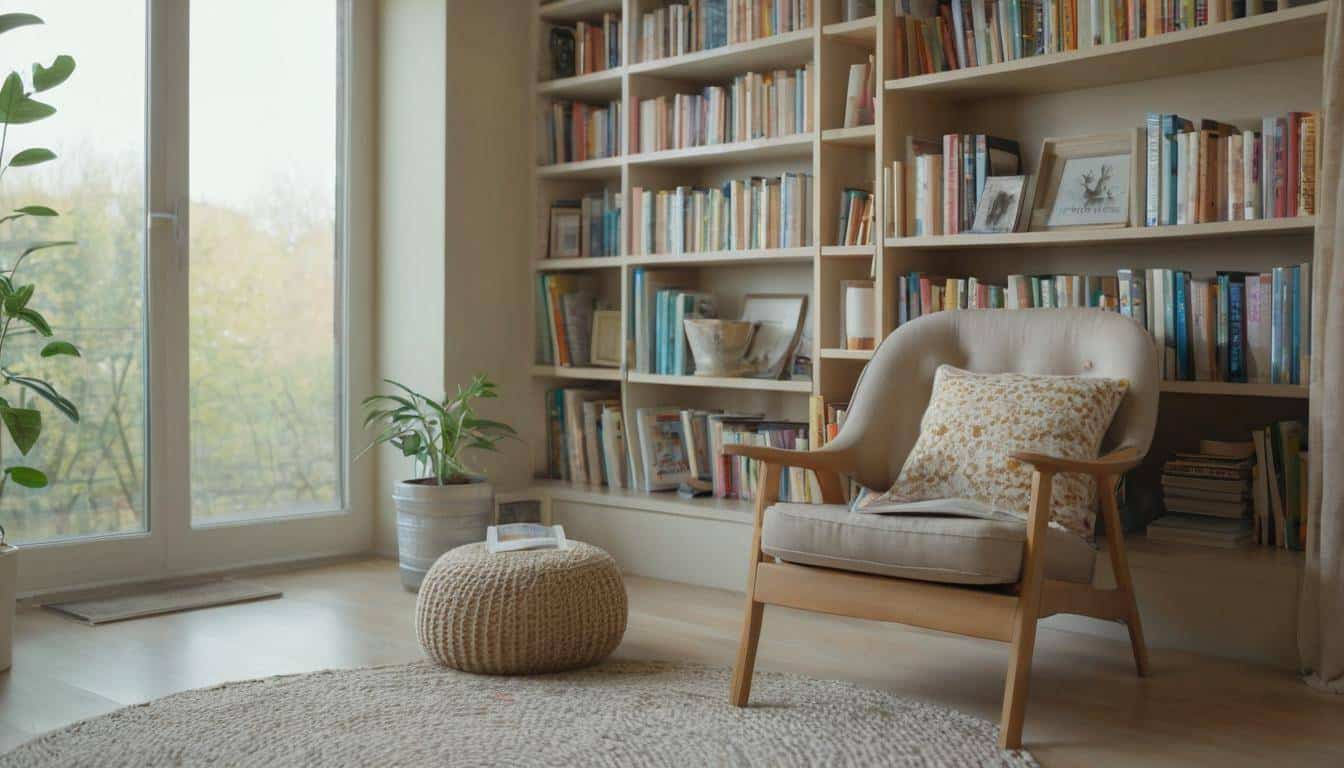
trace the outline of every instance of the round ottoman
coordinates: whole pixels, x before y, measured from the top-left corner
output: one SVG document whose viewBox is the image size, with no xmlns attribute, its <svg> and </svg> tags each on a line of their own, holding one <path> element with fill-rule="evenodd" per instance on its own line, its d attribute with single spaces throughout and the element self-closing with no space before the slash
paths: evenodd
<svg viewBox="0 0 1344 768">
<path fill-rule="evenodd" d="M 615 560 L 600 548 L 571 540 L 567 549 L 531 550 L 490 554 L 484 542 L 460 546 L 442 555 L 429 569 L 419 591 L 416 614 L 417 636 L 427 655 L 437 663 L 467 672 L 491 674 L 520 674 L 558 671 L 596 663 L 610 654 L 622 639 L 627 620 L 627 596 Z"/>
</svg>

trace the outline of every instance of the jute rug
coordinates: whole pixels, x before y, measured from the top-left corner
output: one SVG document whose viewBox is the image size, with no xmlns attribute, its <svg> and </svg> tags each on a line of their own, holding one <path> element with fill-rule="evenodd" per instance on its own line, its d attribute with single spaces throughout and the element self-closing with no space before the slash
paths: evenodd
<svg viewBox="0 0 1344 768">
<path fill-rule="evenodd" d="M 578 672 L 528 677 L 472 676 L 421 663 L 277 677 L 181 693 L 97 717 L 39 737 L 0 758 L 0 766 L 355 766 L 710 766 L 1036 766 L 1029 753 L 998 750 L 995 725 L 946 709 L 845 683 L 758 672 L 749 709 L 737 709 L 726 704 L 729 670 L 669 663 L 613 662 Z"/>
</svg>

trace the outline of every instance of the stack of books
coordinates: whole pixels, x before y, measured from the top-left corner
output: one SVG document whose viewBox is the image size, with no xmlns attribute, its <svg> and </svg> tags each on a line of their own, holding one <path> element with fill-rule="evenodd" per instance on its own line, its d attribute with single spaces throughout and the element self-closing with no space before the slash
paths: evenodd
<svg viewBox="0 0 1344 768">
<path fill-rule="evenodd" d="M 705 87 L 700 93 L 666 95 L 640 101 L 631 129 L 641 153 L 792 135 L 811 131 L 813 123 L 812 67 L 810 63 L 802 68 L 761 73 L 746 73 L 735 77 L 730 85 Z"/>
<path fill-rule="evenodd" d="M 1219 271 L 1210 279 L 1194 279 L 1188 271 L 1168 269 L 1119 269 L 1115 275 L 1008 275 L 1006 287 L 988 284 L 973 277 L 952 278 L 913 272 L 897 277 L 897 321 L 899 325 L 931 312 L 954 309 L 995 309 L 1092 307 L 1129 316 L 1150 332 L 1162 353 L 1158 359 L 1164 380 L 1284 384 L 1305 384 L 1310 366 L 1311 263 L 1303 263 L 1260 273 Z"/>
<path fill-rule="evenodd" d="M 810 174 L 789 172 L 773 178 L 757 177 L 732 181 L 719 188 L 678 187 L 671 190 L 649 190 L 642 187 L 632 187 L 630 200 L 631 250 L 637 254 L 678 254 L 709 251 L 798 247 L 814 244 L 811 220 L 812 178 Z"/>
<path fill-rule="evenodd" d="M 812 433 L 816 438 L 814 447 L 819 448 L 823 446 L 835 437 L 844 423 L 849 405 L 848 402 L 828 402 L 820 395 L 811 395 L 809 402 L 809 423 Z"/>
<path fill-rule="evenodd" d="M 837 245 L 844 246 L 873 245 L 874 195 L 867 190 L 848 188 L 841 192 L 837 232 Z"/>
<path fill-rule="evenodd" d="M 938 140 L 909 137 L 907 141 L 907 160 L 902 164 L 893 164 L 893 172 L 898 174 L 892 185 L 906 184 L 905 198 L 914 205 L 914 235 L 957 234 L 971 229 L 980 195 L 989 176 L 1021 175 L 1021 151 L 1017 141 L 981 134 L 948 134 Z M 902 167 L 914 169 L 911 177 L 903 177 Z"/>
<path fill-rule="evenodd" d="M 621 194 L 610 190 L 585 195 L 579 200 L 558 200 L 552 203 L 551 212 L 553 232 L 547 253 L 549 258 L 583 258 L 617 256 L 620 251 L 619 239 L 620 235 L 622 203 Z M 557 217 L 563 218 L 563 214 L 567 213 L 572 217 L 577 211 L 578 217 L 577 253 L 572 255 L 565 254 L 563 238 L 569 235 L 568 230 L 554 231 Z"/>
<path fill-rule="evenodd" d="M 618 156 L 620 148 L 621 105 L 619 101 L 610 102 L 604 107 L 566 100 L 553 100 L 550 109 L 543 112 L 543 133 L 545 140 L 543 163 L 547 165 Z"/>
<path fill-rule="evenodd" d="M 600 23 L 578 21 L 573 29 L 575 42 L 575 75 L 582 75 L 602 71 L 621 66 L 621 25 L 619 13 L 608 12 L 603 14 Z"/>
<path fill-rule="evenodd" d="M 864 63 L 851 65 L 847 87 L 843 127 L 850 128 L 873 124 L 875 120 L 875 63 L 874 56 L 870 54 Z"/>
<path fill-rule="evenodd" d="M 538 363 L 568 367 L 587 366 L 591 364 L 592 351 L 591 346 L 594 312 L 597 308 L 597 288 L 594 276 L 582 274 L 564 274 L 546 273 L 537 276 L 537 322 L 541 343 L 538 350 Z"/>
<path fill-rule="evenodd" d="M 1203 119 L 1196 130 L 1193 122 L 1174 114 L 1148 113 L 1146 121 L 1145 158 L 1145 225 L 1158 226 L 1314 215 L 1316 180 L 1320 159 L 1320 119 L 1317 113 L 1292 112 L 1263 118 L 1260 131 L 1243 130 L 1234 125 Z"/>
<path fill-rule="evenodd" d="M 788 421 L 770 421 L 758 418 L 725 417 L 709 419 L 713 495 L 718 498 L 753 500 L 756 495 L 762 465 L 759 461 L 738 456 L 728 456 L 723 453 L 723 446 L 731 444 L 757 445 L 790 450 L 809 451 L 808 427 L 805 423 Z M 814 472 L 791 466 L 781 473 L 779 499 L 786 502 L 801 503 L 821 503 L 820 489 Z"/>
<path fill-rule="evenodd" d="M 1076 50 L 1078 22 L 1077 0 L 901 0 L 894 4 L 894 78 L 940 72 L 1002 62 L 1066 50 Z"/>
<path fill-rule="evenodd" d="M 646 283 L 656 285 L 656 282 L 648 280 L 649 275 L 641 269 L 632 278 L 635 295 L 635 334 L 648 335 L 650 347 L 648 372 L 666 375 L 690 375 L 694 373 L 694 361 L 686 338 L 684 320 L 694 318 L 712 318 L 717 316 L 715 297 L 711 293 L 677 288 L 658 289 L 654 293 L 651 307 L 642 300 Z"/>
<path fill-rule="evenodd" d="M 672 3 L 641 14 L 637 45 L 641 62 L 705 50 L 803 29 L 811 25 L 813 0 L 689 0 L 683 3 Z"/>
<path fill-rule="evenodd" d="M 1251 521 L 1254 447 L 1251 443 L 1220 443 L 1202 440 L 1199 453 L 1177 453 L 1175 458 L 1165 463 L 1161 477 L 1165 514 L 1148 526 L 1147 536 L 1150 540 L 1197 544 L 1233 548 L 1248 544 L 1253 536 Z"/>
<path fill-rule="evenodd" d="M 546 476 L 575 483 L 616 488 L 630 488 L 628 462 L 621 402 L 618 390 L 605 388 L 560 388 L 546 392 L 548 462 Z"/>
</svg>

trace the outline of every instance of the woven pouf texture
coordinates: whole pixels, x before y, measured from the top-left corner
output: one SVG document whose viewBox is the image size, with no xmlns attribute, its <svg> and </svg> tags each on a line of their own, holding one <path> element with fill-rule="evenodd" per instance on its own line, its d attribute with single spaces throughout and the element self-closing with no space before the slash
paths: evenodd
<svg viewBox="0 0 1344 768">
<path fill-rule="evenodd" d="M 572 540 L 567 548 L 490 553 L 484 543 L 464 545 L 445 553 L 428 571 L 419 591 L 415 623 L 420 644 L 430 659 L 442 665 L 467 672 L 490 674 L 524 674 L 565 670 L 593 664 L 609 655 L 621 641 L 627 623 L 627 597 L 618 567 L 610 555 L 596 547 Z"/>
</svg>

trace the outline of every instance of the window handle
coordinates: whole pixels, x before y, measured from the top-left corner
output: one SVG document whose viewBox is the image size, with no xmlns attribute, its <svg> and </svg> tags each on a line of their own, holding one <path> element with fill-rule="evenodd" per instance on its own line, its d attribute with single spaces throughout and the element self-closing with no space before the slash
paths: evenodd
<svg viewBox="0 0 1344 768">
<path fill-rule="evenodd" d="M 172 227 L 172 235 L 175 242 L 179 244 L 183 243 L 183 234 L 182 230 L 183 220 L 181 199 L 174 203 L 171 211 L 158 211 L 150 210 L 147 217 L 147 224 L 151 229 L 158 223 L 170 223 Z"/>
</svg>

